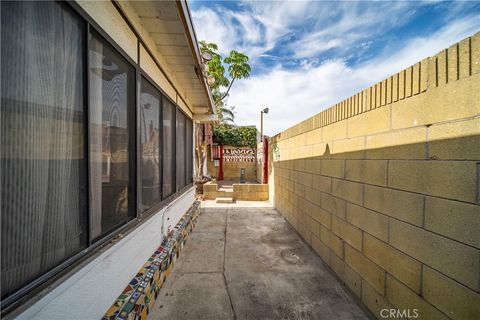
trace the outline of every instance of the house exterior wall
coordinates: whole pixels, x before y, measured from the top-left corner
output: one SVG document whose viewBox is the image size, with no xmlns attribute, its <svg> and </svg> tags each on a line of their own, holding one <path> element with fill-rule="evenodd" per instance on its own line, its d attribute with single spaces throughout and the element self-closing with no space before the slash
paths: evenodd
<svg viewBox="0 0 480 320">
<path fill-rule="evenodd" d="M 415 308 L 420 319 L 477 319 L 480 312 L 480 210 L 479 202 L 480 137 L 480 32 L 431 57 L 423 60 L 296 125 L 270 139 L 270 200 L 281 213 L 340 279 L 376 317 L 381 319 L 385 309 L 407 310 L 412 317 Z"/>
<path fill-rule="evenodd" d="M 78 264 L 74 264 L 69 272 L 53 282 L 49 282 L 49 287 L 40 292 L 37 296 L 33 297 L 5 316 L 5 318 L 32 319 L 100 319 L 129 282 L 155 250 L 160 246 L 168 231 L 173 228 L 194 202 L 195 198 L 195 187 L 188 187 L 188 182 L 186 187 L 179 191 L 160 209 L 145 216 L 139 215 L 138 220 L 138 225 L 128 230 L 125 236 L 121 234 L 112 241 L 113 245 L 106 244 L 103 249 L 97 251 L 87 259 Z M 171 98 L 185 114 L 187 118 L 192 118 L 192 113 L 189 107 L 178 97 L 175 90 L 145 51 L 142 45 L 138 46 L 136 37 L 111 1 L 77 1 L 78 6 L 85 11 L 100 28 L 112 38 L 116 45 L 120 48 L 137 64 L 140 55 L 140 68 L 156 85 L 162 89 L 164 94 Z M 142 34 L 143 38 L 153 43 L 148 34 Z M 140 223 L 141 219 L 147 221 Z M 153 52 L 156 48 L 150 48 Z"/>
<path fill-rule="evenodd" d="M 183 215 L 193 203 L 195 195 L 195 189 L 191 188 L 166 207 L 161 210 L 147 221 L 103 252 L 96 258 L 60 284 L 24 312 L 17 316 L 16 319 L 101 319 L 129 282 L 137 273 L 141 267 L 160 245 L 168 230 L 174 227 Z"/>
</svg>

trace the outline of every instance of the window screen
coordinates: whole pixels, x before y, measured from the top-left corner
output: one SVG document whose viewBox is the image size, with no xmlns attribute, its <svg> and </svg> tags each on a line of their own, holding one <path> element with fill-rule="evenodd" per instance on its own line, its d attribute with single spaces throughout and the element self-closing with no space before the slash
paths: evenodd
<svg viewBox="0 0 480 320">
<path fill-rule="evenodd" d="M 85 142 L 84 135 L 86 98 L 84 94 L 85 86 L 85 23 L 63 5 L 55 2 L 2 2 L 1 7 L 1 156 L 1 291 L 2 299 L 80 251 L 87 247 L 88 236 L 87 211 L 87 166 L 84 147 Z"/>
<path fill-rule="evenodd" d="M 152 86 L 149 82 L 142 78 L 140 102 L 141 150 L 142 150 L 141 163 L 141 174 L 142 188 L 141 192 L 142 196 L 141 207 L 142 211 L 146 210 L 155 204 L 160 202 L 162 197 L 161 192 L 161 177 L 160 173 L 161 165 L 161 149 L 160 114 L 160 110 L 161 96 L 159 91 Z"/>
<path fill-rule="evenodd" d="M 89 47 L 90 73 L 90 142 L 91 212 L 91 237 L 94 239 L 111 231 L 134 217 L 134 211 L 129 209 L 129 136 L 128 131 L 130 124 L 128 113 L 129 108 L 134 108 L 135 102 L 135 69 L 96 33 L 92 32 Z"/>
<path fill-rule="evenodd" d="M 176 126 L 176 172 L 177 190 L 179 190 L 185 186 L 186 182 L 186 171 L 185 173 L 186 165 L 185 152 L 186 148 L 185 143 L 186 143 L 185 136 L 185 115 L 181 111 L 177 109 Z"/>
<path fill-rule="evenodd" d="M 163 143 L 164 158 L 163 167 L 163 199 L 175 192 L 174 169 L 175 171 L 174 153 L 175 149 L 175 131 L 175 106 L 165 97 L 162 99 L 163 103 Z"/>
<path fill-rule="evenodd" d="M 189 118 L 186 121 L 186 144 L 187 148 L 186 153 L 186 180 L 187 184 L 188 184 L 192 183 L 193 179 L 193 127 L 192 122 Z"/>
</svg>

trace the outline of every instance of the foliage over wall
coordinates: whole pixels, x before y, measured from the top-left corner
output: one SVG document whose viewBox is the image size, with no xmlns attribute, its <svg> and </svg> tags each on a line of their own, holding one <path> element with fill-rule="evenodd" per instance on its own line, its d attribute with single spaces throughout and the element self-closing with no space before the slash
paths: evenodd
<svg viewBox="0 0 480 320">
<path fill-rule="evenodd" d="M 214 142 L 224 145 L 229 145 L 237 147 L 245 147 L 243 146 L 255 147 L 257 143 L 257 131 L 255 127 L 238 127 L 226 125 L 217 125 L 213 127 L 214 138 Z"/>
</svg>

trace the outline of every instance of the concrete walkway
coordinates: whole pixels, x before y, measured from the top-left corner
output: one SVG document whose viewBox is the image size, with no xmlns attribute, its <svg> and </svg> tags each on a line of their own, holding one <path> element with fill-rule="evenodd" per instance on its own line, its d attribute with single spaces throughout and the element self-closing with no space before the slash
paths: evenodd
<svg viewBox="0 0 480 320">
<path fill-rule="evenodd" d="M 275 209 L 270 208 L 267 202 L 238 202 L 234 204 L 220 205 L 208 201 L 203 203 L 202 214 L 179 259 L 161 291 L 153 310 L 149 316 L 149 320 L 215 319 L 369 319 L 365 313 L 345 291 L 338 281 L 327 271 L 320 259 L 300 238 Z"/>
</svg>

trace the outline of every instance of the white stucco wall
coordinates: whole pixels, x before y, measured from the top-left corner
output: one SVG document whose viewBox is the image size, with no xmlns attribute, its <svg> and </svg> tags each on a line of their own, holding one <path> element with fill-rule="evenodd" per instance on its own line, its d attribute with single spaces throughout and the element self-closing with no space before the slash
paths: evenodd
<svg viewBox="0 0 480 320">
<path fill-rule="evenodd" d="M 17 319 L 39 319 L 43 320 L 66 319 L 79 320 L 100 319 L 142 266 L 161 244 L 163 238 L 162 229 L 166 233 L 169 226 L 173 228 L 179 220 L 194 202 L 195 188 L 193 187 L 126 236 L 54 289 L 24 312 L 17 317 Z"/>
</svg>

